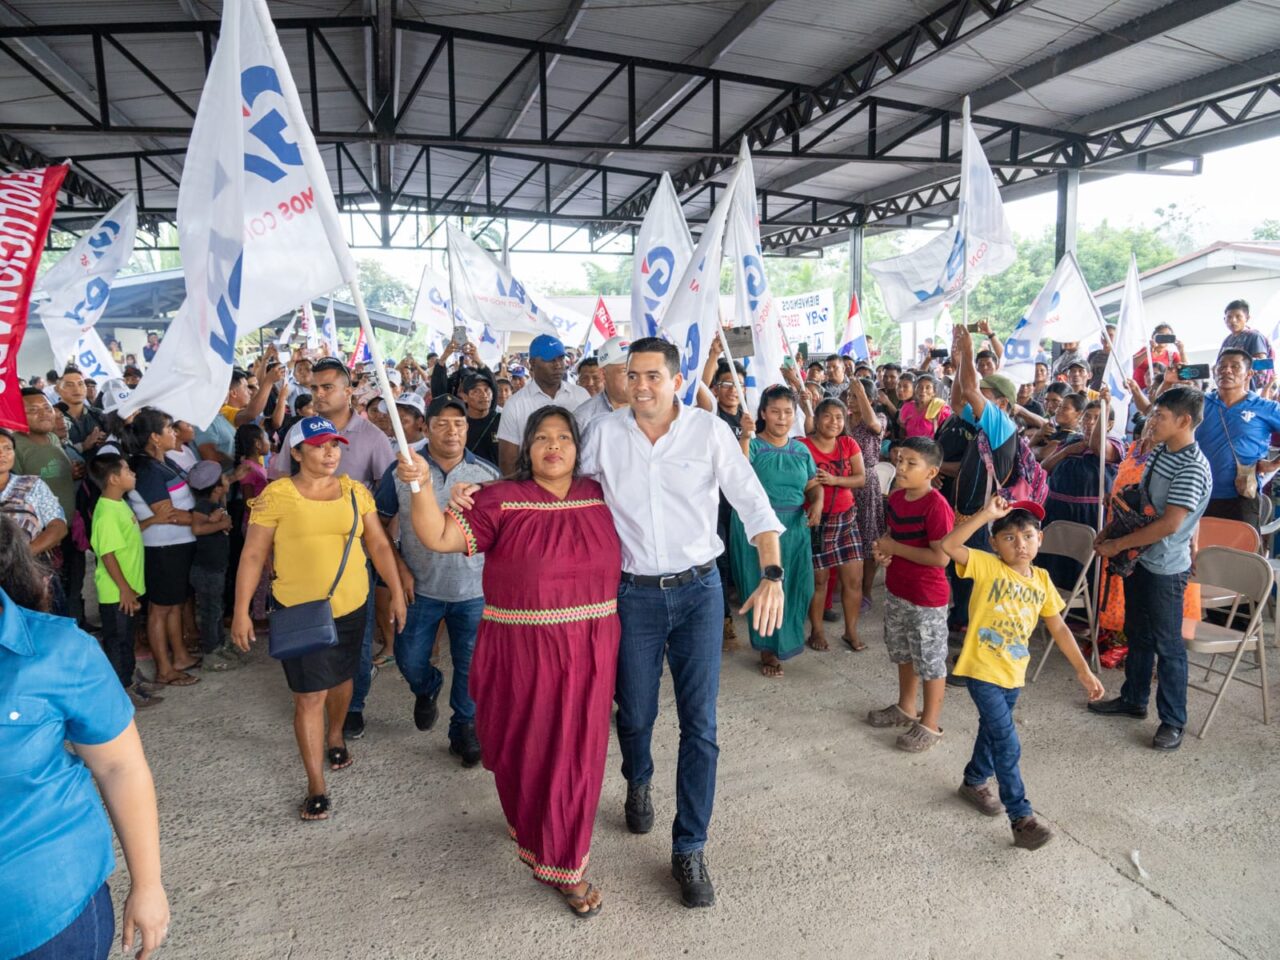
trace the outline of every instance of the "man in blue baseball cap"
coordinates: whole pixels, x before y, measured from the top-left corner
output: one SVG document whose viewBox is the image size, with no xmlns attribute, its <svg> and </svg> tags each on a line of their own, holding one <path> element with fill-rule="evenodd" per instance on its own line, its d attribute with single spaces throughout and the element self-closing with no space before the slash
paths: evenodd
<svg viewBox="0 0 1280 960">
<path fill-rule="evenodd" d="M 528 416 L 542 407 L 554 404 L 572 411 L 590 398 L 585 389 L 564 380 L 566 365 L 564 344 L 556 337 L 544 333 L 534 338 L 529 347 L 532 382 L 514 394 L 503 409 L 497 431 L 499 466 L 503 476 L 510 476 L 514 471 Z"/>
</svg>

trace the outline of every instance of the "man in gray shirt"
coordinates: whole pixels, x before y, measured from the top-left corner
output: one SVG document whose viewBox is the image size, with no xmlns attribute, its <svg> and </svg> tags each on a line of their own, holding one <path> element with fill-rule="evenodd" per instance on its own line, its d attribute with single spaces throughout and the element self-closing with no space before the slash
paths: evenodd
<svg viewBox="0 0 1280 960">
<path fill-rule="evenodd" d="M 484 603 L 482 587 L 483 555 L 440 554 L 427 549 L 417 537 L 410 522 L 400 524 L 398 563 L 407 594 L 412 597 L 404 630 L 396 639 L 396 663 L 415 696 L 414 721 L 419 730 L 429 730 L 437 719 L 437 698 L 443 684 L 443 673 L 429 661 L 440 622 L 447 624 L 453 668 L 450 698 L 452 714 L 448 731 L 450 753 L 460 758 L 464 767 L 474 767 L 481 760 L 481 748 L 475 729 L 475 706 L 468 692 L 468 673 Z M 421 452 L 429 466 L 433 491 L 442 510 L 447 507 L 452 486 L 460 482 L 482 484 L 499 478 L 498 468 L 465 449 L 468 431 L 467 408 L 460 399 L 447 394 L 434 399 L 427 410 L 427 446 Z M 396 478 L 394 462 L 384 473 L 375 498 L 379 515 L 387 525 L 398 515 L 411 516 L 412 494 L 407 484 Z"/>
</svg>

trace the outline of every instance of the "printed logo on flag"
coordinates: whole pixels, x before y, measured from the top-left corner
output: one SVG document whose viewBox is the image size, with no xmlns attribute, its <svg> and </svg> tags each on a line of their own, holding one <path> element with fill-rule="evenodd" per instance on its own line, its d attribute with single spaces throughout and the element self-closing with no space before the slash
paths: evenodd
<svg viewBox="0 0 1280 960">
<path fill-rule="evenodd" d="M 645 329 L 648 336 L 657 336 L 659 327 L 655 314 L 662 304 L 673 280 L 676 259 L 673 251 L 667 246 L 659 245 L 648 252 L 641 262 L 641 272 L 645 279 L 644 303 L 646 308 L 644 315 Z"/>
</svg>

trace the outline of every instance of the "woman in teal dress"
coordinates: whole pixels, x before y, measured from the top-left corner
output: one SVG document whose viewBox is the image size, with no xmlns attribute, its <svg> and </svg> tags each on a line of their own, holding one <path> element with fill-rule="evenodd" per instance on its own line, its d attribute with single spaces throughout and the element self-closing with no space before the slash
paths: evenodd
<svg viewBox="0 0 1280 960">
<path fill-rule="evenodd" d="M 807 613 L 814 589 L 810 528 L 821 520 L 822 490 L 816 478 L 818 470 L 809 450 L 791 435 L 794 424 L 796 397 L 790 388 L 780 385 L 767 388 L 761 396 L 755 436 L 744 433 L 740 441 L 785 530 L 780 539 L 784 574 L 785 607 L 782 626 L 769 637 L 761 637 L 749 623 L 751 646 L 761 652 L 761 671 L 765 677 L 778 678 L 783 675 L 781 662 L 803 651 Z M 741 596 L 750 596 L 760 581 L 759 559 L 736 512 L 730 522 L 730 557 L 734 578 Z"/>
</svg>

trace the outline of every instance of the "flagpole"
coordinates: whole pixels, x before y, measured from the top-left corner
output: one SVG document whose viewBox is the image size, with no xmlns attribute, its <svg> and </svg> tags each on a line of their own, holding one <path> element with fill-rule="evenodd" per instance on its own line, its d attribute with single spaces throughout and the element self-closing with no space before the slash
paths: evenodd
<svg viewBox="0 0 1280 960">
<path fill-rule="evenodd" d="M 968 225 L 969 205 L 964 198 L 965 192 L 963 182 L 959 193 L 960 215 L 960 230 L 963 248 L 962 273 L 962 323 L 968 328 L 968 308 L 969 290 L 967 280 L 967 269 L 969 257 L 967 245 L 968 241 Z M 968 141 L 968 132 L 970 124 L 970 102 L 969 97 L 965 96 L 962 107 L 962 139 L 963 149 L 967 149 Z M 962 153 L 962 181 L 964 175 L 963 152 Z"/>
<path fill-rule="evenodd" d="M 357 279 L 353 278 L 347 283 L 375 368 L 375 375 L 388 410 L 395 439 L 403 460 L 407 463 L 412 463 L 412 455 L 399 418 L 395 409 L 395 401 L 388 378 L 381 348 L 374 335 Z M 416 480 L 409 483 L 413 493 L 419 492 L 420 486 Z"/>
<path fill-rule="evenodd" d="M 730 352 L 722 320 L 718 315 L 717 322 L 717 335 L 732 378 L 738 396 L 740 412 L 750 412 L 747 407 L 744 387 L 737 373 L 733 358 Z"/>
<path fill-rule="evenodd" d="M 1099 475 L 1099 498 L 1097 528 L 1099 533 L 1103 530 L 1105 523 L 1106 491 L 1106 458 L 1109 435 L 1109 422 L 1111 411 L 1111 398 L 1109 394 L 1100 411 L 1100 438 L 1098 471 Z M 1100 670 L 1100 656 L 1097 645 L 1100 626 L 1100 603 L 1105 565 L 1102 556 L 1095 556 L 1094 565 L 1094 594 L 1093 599 L 1094 609 L 1090 627 L 1090 643 L 1095 670 Z M 1110 356 L 1116 357 L 1118 363 L 1113 342 L 1107 333 L 1105 323 L 1101 330 L 1103 341 L 1107 345 Z"/>
</svg>

